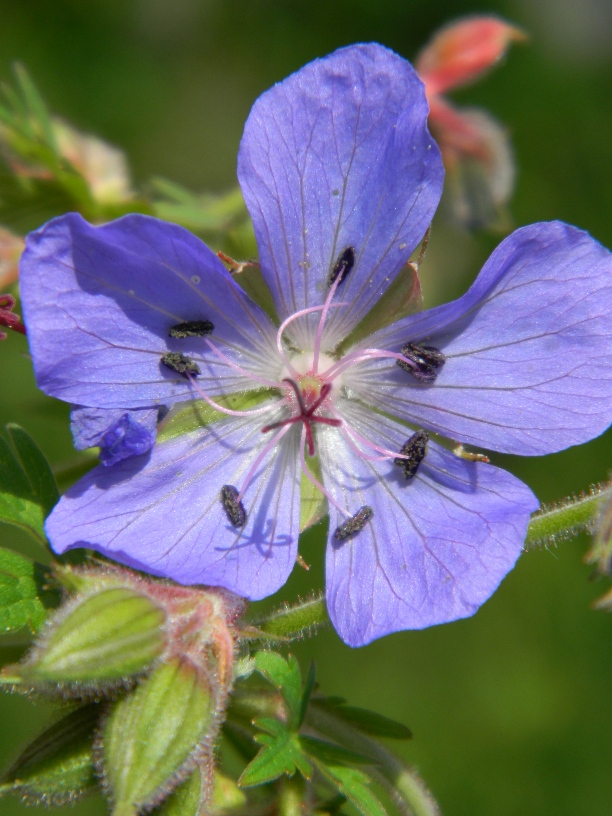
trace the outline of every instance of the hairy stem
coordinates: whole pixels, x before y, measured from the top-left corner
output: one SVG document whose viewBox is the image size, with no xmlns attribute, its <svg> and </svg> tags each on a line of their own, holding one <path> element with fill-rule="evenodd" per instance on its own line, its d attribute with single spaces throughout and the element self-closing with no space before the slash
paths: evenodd
<svg viewBox="0 0 612 816">
<path fill-rule="evenodd" d="M 612 496 L 612 484 L 600 484 L 593 486 L 586 492 L 559 502 L 544 506 L 532 516 L 527 533 L 525 548 L 529 549 L 536 546 L 547 545 L 570 539 L 580 533 L 591 529 L 597 518 L 603 501 Z"/>
</svg>

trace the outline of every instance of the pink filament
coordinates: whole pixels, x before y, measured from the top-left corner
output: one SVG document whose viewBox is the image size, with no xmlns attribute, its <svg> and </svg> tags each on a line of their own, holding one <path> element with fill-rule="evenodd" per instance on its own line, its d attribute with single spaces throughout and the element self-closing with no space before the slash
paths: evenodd
<svg viewBox="0 0 612 816">
<path fill-rule="evenodd" d="M 245 492 L 257 469 L 262 461 L 270 451 L 282 438 L 288 431 L 290 426 L 285 426 L 265 445 L 256 458 L 248 472 L 244 480 L 239 494 L 236 498 L 236 502 L 242 501 Z"/>
<path fill-rule="evenodd" d="M 272 381 L 258 376 L 241 367 L 232 361 L 218 348 L 207 338 L 204 340 L 214 353 L 230 367 L 234 370 L 250 379 L 271 387 L 280 388 L 281 386 L 280 382 L 276 381 Z"/>
<path fill-rule="evenodd" d="M 316 478 L 311 472 L 306 464 L 304 451 L 305 445 L 305 430 L 302 429 L 300 444 L 300 461 L 302 471 L 306 477 L 327 499 L 333 506 L 337 508 L 340 513 L 347 518 L 351 518 L 351 514 L 338 503 L 329 492 Z"/>
<path fill-rule="evenodd" d="M 403 363 L 417 367 L 412 361 L 400 353 L 377 349 L 365 349 L 351 353 L 344 357 L 325 371 L 323 376 L 327 379 L 334 379 L 347 368 L 355 364 L 369 360 L 389 358 L 399 360 Z"/>
<path fill-rule="evenodd" d="M 204 401 L 216 410 L 226 415 L 242 417 L 262 414 L 268 412 L 273 408 L 283 402 L 285 398 L 282 398 L 271 405 L 267 404 L 261 408 L 239 411 L 230 409 L 220 405 L 211 399 L 199 386 L 191 374 L 188 371 L 186 374 L 187 378 Z"/>
</svg>

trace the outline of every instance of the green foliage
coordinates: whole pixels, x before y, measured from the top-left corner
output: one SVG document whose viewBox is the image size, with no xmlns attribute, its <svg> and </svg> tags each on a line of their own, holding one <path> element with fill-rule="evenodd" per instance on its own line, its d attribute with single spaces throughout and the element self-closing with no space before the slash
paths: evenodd
<svg viewBox="0 0 612 816">
<path fill-rule="evenodd" d="M 59 601 L 59 593 L 47 587 L 50 577 L 49 569 L 8 549 L 0 548 L 0 633 L 12 632 L 27 626 L 34 632 L 39 629 L 46 617 L 48 608 L 56 606 Z"/>
<path fill-rule="evenodd" d="M 44 520 L 58 500 L 59 496 L 52 472 L 43 454 L 30 436 L 16 424 L 8 424 L 4 430 L 6 438 L 0 435 L 0 521 L 20 527 L 30 533 L 41 542 L 45 542 Z"/>
<path fill-rule="evenodd" d="M 403 740 L 410 739 L 412 735 L 411 730 L 402 724 L 377 713 L 362 708 L 345 705 L 345 701 L 337 698 L 318 698 L 313 700 L 313 704 L 326 707 L 333 708 L 335 714 L 343 720 L 357 728 L 361 732 L 372 736 Z"/>
<path fill-rule="evenodd" d="M 291 776 L 298 770 L 304 778 L 310 779 L 312 775 L 312 765 L 305 755 L 298 737 L 285 723 L 271 717 L 257 719 L 254 724 L 262 733 L 255 735 L 255 741 L 264 746 L 239 778 L 239 784 L 243 787 L 259 785 L 275 780 L 284 774 Z"/>
<path fill-rule="evenodd" d="M 11 792 L 21 795 L 29 804 L 40 803 L 55 805 L 74 802 L 77 798 L 96 789 L 98 784 L 93 765 L 92 742 L 100 711 L 98 705 L 90 705 L 75 710 L 53 724 L 35 739 L 21 754 L 13 764 L 0 778 L 0 795 Z"/>
<path fill-rule="evenodd" d="M 341 764 L 317 761 L 316 764 L 322 775 L 328 779 L 338 790 L 350 802 L 365 816 L 388 816 L 386 811 L 371 790 L 369 777 L 364 771 Z"/>
</svg>

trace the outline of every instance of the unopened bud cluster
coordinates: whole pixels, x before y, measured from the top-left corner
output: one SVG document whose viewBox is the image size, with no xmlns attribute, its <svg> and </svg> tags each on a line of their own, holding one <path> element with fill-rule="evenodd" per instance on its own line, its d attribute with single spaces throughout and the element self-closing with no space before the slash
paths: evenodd
<svg viewBox="0 0 612 816">
<path fill-rule="evenodd" d="M 113 816 L 131 816 L 162 803 L 174 789 L 187 779 L 195 814 L 204 811 L 213 787 L 212 749 L 223 717 L 232 680 L 235 634 L 232 625 L 244 609 L 244 601 L 223 590 L 180 586 L 142 576 L 125 569 L 96 567 L 58 571 L 58 580 L 72 592 L 57 612 L 49 619 L 37 643 L 21 664 L 5 668 L 3 675 L 13 677 L 17 687 L 89 705 L 77 711 L 87 711 L 88 722 L 94 713 L 93 763 L 105 791 L 113 803 Z M 48 801 L 62 798 L 50 782 L 50 789 L 40 797 Z M 38 766 L 30 774 L 43 789 Z M 44 762 L 53 764 L 54 758 L 45 747 Z M 24 768 L 13 768 L 12 777 L 24 776 Z M 36 799 L 37 793 L 24 785 L 24 793 Z"/>
</svg>

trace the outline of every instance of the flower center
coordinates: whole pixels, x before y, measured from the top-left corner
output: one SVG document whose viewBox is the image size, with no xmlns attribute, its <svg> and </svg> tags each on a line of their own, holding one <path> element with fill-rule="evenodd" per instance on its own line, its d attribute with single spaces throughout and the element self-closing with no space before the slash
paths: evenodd
<svg viewBox="0 0 612 816">
<path fill-rule="evenodd" d="M 315 450 L 313 427 L 314 423 L 320 423 L 338 427 L 342 424 L 341 420 L 327 416 L 322 412 L 332 407 L 330 396 L 333 385 L 320 376 L 310 370 L 294 379 L 285 376 L 282 381 L 285 385 L 285 399 L 291 410 L 291 416 L 283 420 L 266 425 L 262 429 L 263 433 L 285 426 L 302 422 L 309 456 L 314 456 Z"/>
</svg>

